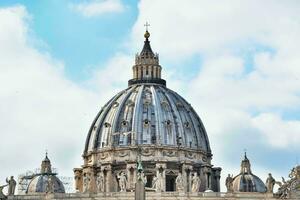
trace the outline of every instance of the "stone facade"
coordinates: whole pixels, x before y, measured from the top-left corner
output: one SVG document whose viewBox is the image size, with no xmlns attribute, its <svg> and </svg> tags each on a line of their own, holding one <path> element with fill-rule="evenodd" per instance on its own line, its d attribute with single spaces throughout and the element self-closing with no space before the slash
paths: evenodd
<svg viewBox="0 0 300 200">
<path fill-rule="evenodd" d="M 153 186 L 153 179 L 161 174 L 163 178 L 162 185 L 162 191 L 175 191 L 176 187 L 175 180 L 179 173 L 182 174 L 184 185 L 184 190 L 187 192 L 191 191 L 191 181 L 192 177 L 195 173 L 200 177 L 201 183 L 198 191 L 203 192 L 207 190 L 220 191 L 220 174 L 221 168 L 215 168 L 211 165 L 209 157 L 211 157 L 204 152 L 181 147 L 177 148 L 166 146 L 144 145 L 140 152 L 140 156 L 143 164 L 144 172 L 146 179 L 146 188 L 151 189 Z M 85 161 L 82 169 L 78 168 L 74 168 L 76 189 L 80 192 L 97 192 L 97 183 L 96 185 L 97 176 L 103 176 L 105 188 L 103 192 L 116 192 L 121 190 L 120 185 L 118 181 L 118 177 L 121 173 L 125 174 L 127 180 L 126 191 L 133 191 L 136 180 L 137 168 L 137 157 L 139 153 L 138 147 L 118 147 L 120 148 L 108 149 L 109 150 L 102 149 L 85 157 Z"/>
<path fill-rule="evenodd" d="M 209 200 L 276 200 L 272 194 L 263 193 L 235 193 L 231 194 L 223 193 L 189 193 L 167 192 L 162 193 L 152 192 L 146 192 L 146 199 L 149 200 Z M 110 193 L 88 194 L 77 193 L 71 194 L 58 194 L 28 195 L 12 196 L 8 197 L 8 200 L 45 200 L 49 199 L 54 200 L 89 200 L 93 199 L 102 200 L 134 200 L 134 192 L 129 192 L 123 193 L 118 192 L 114 193 Z M 289 198 L 292 200 L 299 200 L 299 198 Z"/>
</svg>

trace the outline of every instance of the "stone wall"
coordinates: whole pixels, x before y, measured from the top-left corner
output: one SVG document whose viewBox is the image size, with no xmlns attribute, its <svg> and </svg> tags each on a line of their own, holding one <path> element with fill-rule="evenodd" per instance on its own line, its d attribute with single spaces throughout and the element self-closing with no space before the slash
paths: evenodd
<svg viewBox="0 0 300 200">
<path fill-rule="evenodd" d="M 146 199 L 149 200 L 207 200 L 277 200 L 273 196 L 273 194 L 263 193 L 234 193 L 230 194 L 226 193 L 189 193 L 167 192 L 160 193 L 154 192 L 146 192 Z M 79 193 L 61 194 L 50 194 L 28 195 L 21 195 L 9 196 L 7 200 L 68 200 L 126 200 L 134 200 L 134 192 L 128 192 L 124 193 L 116 192 L 111 193 L 86 194 Z M 298 198 L 289 198 L 292 200 L 296 200 Z"/>
</svg>

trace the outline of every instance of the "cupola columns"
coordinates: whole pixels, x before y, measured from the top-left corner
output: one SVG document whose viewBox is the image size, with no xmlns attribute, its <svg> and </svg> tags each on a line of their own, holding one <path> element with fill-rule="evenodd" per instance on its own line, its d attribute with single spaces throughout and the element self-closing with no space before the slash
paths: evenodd
<svg viewBox="0 0 300 200">
<path fill-rule="evenodd" d="M 161 78 L 161 74 L 162 68 L 159 64 L 159 55 L 154 53 L 153 52 L 151 48 L 149 39 L 150 35 L 148 28 L 149 24 L 147 23 L 144 25 L 146 26 L 146 30 L 144 35 L 145 39 L 144 44 L 142 51 L 138 54 L 136 55 L 135 60 L 135 64 L 132 68 L 133 72 L 133 78 L 128 82 L 129 86 L 134 84 L 147 83 L 154 83 L 159 84 L 166 85 L 166 81 L 162 79 Z"/>
</svg>

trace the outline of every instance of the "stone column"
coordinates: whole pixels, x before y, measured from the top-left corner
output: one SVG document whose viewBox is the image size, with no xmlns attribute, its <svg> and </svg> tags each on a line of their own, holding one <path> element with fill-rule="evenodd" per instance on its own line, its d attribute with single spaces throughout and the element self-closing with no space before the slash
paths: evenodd
<svg viewBox="0 0 300 200">
<path fill-rule="evenodd" d="M 205 179 L 206 185 L 205 190 L 207 190 L 211 189 L 211 169 L 209 167 L 205 166 L 203 169 L 203 173 L 205 177 Z"/>
<path fill-rule="evenodd" d="M 213 173 L 212 173 L 215 178 L 216 176 L 216 181 L 213 185 L 212 191 L 213 190 L 215 192 L 220 192 L 220 184 L 221 170 L 223 170 L 219 167 L 215 167 L 217 168 L 213 168 Z"/>
<path fill-rule="evenodd" d="M 133 163 L 135 164 L 127 164 L 126 169 L 127 167 L 127 171 L 128 183 L 127 189 L 133 190 L 134 186 L 135 188 L 136 179 L 136 175 L 137 171 L 136 173 L 137 164 Z M 131 174 L 131 172 L 133 169 L 133 174 Z"/>
<path fill-rule="evenodd" d="M 157 78 L 157 66 L 153 66 L 153 78 Z"/>
<path fill-rule="evenodd" d="M 182 175 L 183 177 L 185 190 L 183 191 L 188 192 L 189 192 L 191 187 L 190 186 L 190 177 L 189 177 L 193 167 L 191 166 L 193 165 L 183 164 L 182 169 Z M 190 172 L 188 175 L 188 171 Z"/>
<path fill-rule="evenodd" d="M 159 68 L 159 78 L 161 78 L 161 68 Z"/>
<path fill-rule="evenodd" d="M 146 66 L 143 66 L 143 71 L 142 78 L 145 78 L 146 76 Z"/>
<path fill-rule="evenodd" d="M 142 78 L 141 75 L 141 66 L 137 66 L 137 73 L 138 71 L 137 77 L 138 79 Z"/>
<path fill-rule="evenodd" d="M 105 165 L 107 166 L 102 166 L 101 169 L 102 171 L 106 171 L 105 182 L 105 192 L 112 192 L 112 186 L 113 182 L 112 178 L 113 180 L 112 173 L 112 169 L 111 165 Z"/>
<path fill-rule="evenodd" d="M 75 168 L 73 169 L 74 173 L 75 185 L 75 190 L 78 192 L 83 192 L 83 183 L 82 168 Z"/>
<path fill-rule="evenodd" d="M 137 77 L 137 67 L 135 66 L 133 66 L 133 78 L 136 79 Z"/>
</svg>

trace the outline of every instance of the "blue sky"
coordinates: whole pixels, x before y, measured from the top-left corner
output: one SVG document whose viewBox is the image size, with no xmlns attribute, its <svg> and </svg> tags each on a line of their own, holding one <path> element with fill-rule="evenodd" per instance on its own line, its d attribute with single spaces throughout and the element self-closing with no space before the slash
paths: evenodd
<svg viewBox="0 0 300 200">
<path fill-rule="evenodd" d="M 0 91 L 0 117 L 1 137 L 10 142 L 0 147 L 0 162 L 6 161 L 4 166 L 5 170 L 0 173 L 0 181 L 10 174 L 19 174 L 27 170 L 37 168 L 46 148 L 55 165 L 63 175 L 72 176 L 72 168 L 82 165 L 81 156 L 86 135 L 92 121 L 98 111 L 114 94 L 127 87 L 127 80 L 131 78 L 131 70 L 135 54 L 141 50 L 143 43 L 144 24 L 147 20 L 151 24 L 150 28 L 152 49 L 160 54 L 160 62 L 168 87 L 178 92 L 191 103 L 203 121 L 209 136 L 214 156 L 213 163 L 223 168 L 223 177 L 229 173 L 238 174 L 241 157 L 246 148 L 254 168 L 254 172 L 264 180 L 271 171 L 277 179 L 288 174 L 289 170 L 296 164 L 299 157 L 300 125 L 300 68 L 299 47 L 300 21 L 298 15 L 300 8 L 299 1 L 244 1 L 243 6 L 236 0 L 214 3 L 210 1 L 149 1 L 94 0 L 78 1 L 55 0 L 47 1 L 11 1 L 0 1 L 0 84 L 5 85 Z M 23 156 L 19 162 L 25 163 L 22 170 L 13 158 L 19 155 L 19 148 L 23 150 Z M 9 154 L 4 153 L 11 145 L 17 147 Z M 268 6 L 268 14 L 264 11 Z"/>
<path fill-rule="evenodd" d="M 132 0 L 124 1 L 126 8 L 122 13 L 114 14 L 110 13 L 92 18 L 85 18 L 70 8 L 72 4 L 79 3 L 80 1 L 57 0 L 43 1 L 1 1 L 0 6 L 8 6 L 21 4 L 25 6 L 32 18 L 30 21 L 30 27 L 34 36 L 38 39 L 43 41 L 43 44 L 36 43 L 36 47 L 43 51 L 47 51 L 56 58 L 65 62 L 65 71 L 69 78 L 78 81 L 88 79 L 86 70 L 96 66 L 96 65 L 105 63 L 113 53 L 121 50 L 127 51 L 122 46 L 124 41 L 126 40 L 137 17 L 137 1 Z"/>
</svg>

